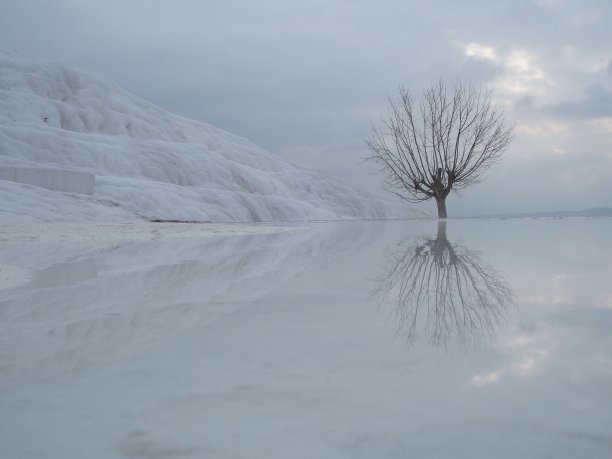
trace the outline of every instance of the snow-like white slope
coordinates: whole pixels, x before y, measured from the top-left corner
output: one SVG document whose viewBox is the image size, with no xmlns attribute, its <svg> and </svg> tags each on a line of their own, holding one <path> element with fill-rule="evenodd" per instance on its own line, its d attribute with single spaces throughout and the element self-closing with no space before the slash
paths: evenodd
<svg viewBox="0 0 612 459">
<path fill-rule="evenodd" d="M 95 192 L 91 196 L 48 190 L 32 185 L 0 180 L 0 221 L 8 222 L 88 219 L 131 218 L 227 221 L 273 221 L 311 219 L 420 217 L 422 213 L 391 199 L 380 198 L 337 181 L 322 173 L 297 166 L 263 150 L 247 140 L 204 123 L 182 118 L 130 94 L 107 79 L 62 65 L 17 53 L 0 53 L 0 168 L 29 167 L 73 170 L 95 174 Z M 62 189 L 71 189 L 68 182 Z"/>
</svg>

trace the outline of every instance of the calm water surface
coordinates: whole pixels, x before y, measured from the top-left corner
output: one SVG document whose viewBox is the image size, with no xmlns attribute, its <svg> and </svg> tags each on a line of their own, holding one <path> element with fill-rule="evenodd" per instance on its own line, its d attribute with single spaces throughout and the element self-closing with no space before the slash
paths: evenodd
<svg viewBox="0 0 612 459">
<path fill-rule="evenodd" d="M 4 247 L 0 252 L 1 262 L 33 271 L 30 283 L 0 291 L 0 457 L 13 458 L 491 458 L 612 458 L 612 219 L 562 219 L 558 220 L 451 220 L 439 226 L 437 222 L 357 222 L 300 224 L 298 230 L 279 234 L 174 240 L 95 247 L 55 244 Z"/>
</svg>

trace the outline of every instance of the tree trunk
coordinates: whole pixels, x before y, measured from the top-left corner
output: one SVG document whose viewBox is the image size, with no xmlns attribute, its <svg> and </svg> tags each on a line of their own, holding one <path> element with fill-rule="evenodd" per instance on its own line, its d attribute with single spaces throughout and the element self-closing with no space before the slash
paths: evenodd
<svg viewBox="0 0 612 459">
<path fill-rule="evenodd" d="M 446 197 L 436 197 L 436 200 L 438 212 L 438 218 L 442 219 L 443 218 L 447 218 L 447 214 L 445 201 Z"/>
<path fill-rule="evenodd" d="M 436 241 L 447 241 L 447 222 L 445 221 L 439 221 L 438 224 L 436 237 Z"/>
</svg>

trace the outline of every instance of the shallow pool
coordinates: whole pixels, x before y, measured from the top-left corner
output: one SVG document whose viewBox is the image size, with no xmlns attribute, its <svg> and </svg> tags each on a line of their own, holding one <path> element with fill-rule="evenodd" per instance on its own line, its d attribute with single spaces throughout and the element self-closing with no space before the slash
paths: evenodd
<svg viewBox="0 0 612 459">
<path fill-rule="evenodd" d="M 288 232 L 95 245 L 54 243 L 4 247 L 0 252 L 3 262 L 31 272 L 29 282 L 0 291 L 0 457 L 13 458 L 444 458 L 500 457 L 605 458 L 612 457 L 612 219 L 450 220 L 443 226 L 434 221 L 300 223 Z"/>
</svg>

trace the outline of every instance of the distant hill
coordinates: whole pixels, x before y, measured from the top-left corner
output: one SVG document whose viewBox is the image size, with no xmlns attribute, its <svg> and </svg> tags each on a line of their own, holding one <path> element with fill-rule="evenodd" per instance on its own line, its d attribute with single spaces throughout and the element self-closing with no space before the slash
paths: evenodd
<svg viewBox="0 0 612 459">
<path fill-rule="evenodd" d="M 565 211 L 543 212 L 521 213 L 499 214 L 494 214 L 478 215 L 472 218 L 553 218 L 576 217 L 612 217 L 612 208 L 606 207 L 596 207 L 577 211 Z"/>
</svg>

